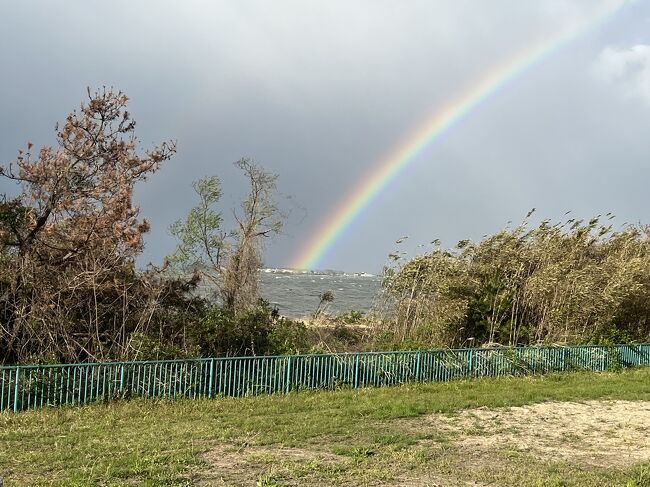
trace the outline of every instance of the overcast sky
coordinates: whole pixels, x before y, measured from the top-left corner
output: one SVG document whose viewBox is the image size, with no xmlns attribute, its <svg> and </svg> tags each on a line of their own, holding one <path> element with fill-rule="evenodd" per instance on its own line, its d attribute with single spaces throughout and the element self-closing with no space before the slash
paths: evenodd
<svg viewBox="0 0 650 487">
<path fill-rule="evenodd" d="M 586 14 L 596 0 L 368 0 L 186 1 L 0 0 L 0 161 L 10 162 L 29 140 L 39 146 L 54 143 L 53 126 L 84 100 L 86 87 L 113 86 L 127 93 L 143 147 L 172 138 L 178 143 L 178 155 L 136 191 L 136 201 L 152 225 L 142 262 L 160 262 L 175 246 L 167 228 L 193 205 L 191 182 L 205 175 L 220 175 L 224 188 L 223 209 L 227 212 L 245 192 L 245 183 L 231 163 L 245 155 L 278 175 L 282 204 L 290 212 L 283 235 L 267 245 L 266 266 L 286 266 L 342 198 L 399 142 L 440 106 L 523 47 L 553 32 L 553 27 Z M 400 236 L 410 236 L 403 248 L 413 254 L 438 237 L 446 247 L 463 238 L 478 239 L 524 217 L 534 206 L 540 218 L 559 219 L 570 209 L 576 218 L 614 211 L 618 222 L 650 222 L 650 1 L 632 2 L 527 70 L 479 106 L 443 138 L 430 146 L 384 191 L 325 256 L 322 268 L 378 272 Z"/>
</svg>

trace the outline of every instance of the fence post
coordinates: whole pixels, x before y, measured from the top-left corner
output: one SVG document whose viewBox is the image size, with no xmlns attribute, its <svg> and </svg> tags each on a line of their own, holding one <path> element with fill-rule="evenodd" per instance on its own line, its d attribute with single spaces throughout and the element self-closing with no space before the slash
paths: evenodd
<svg viewBox="0 0 650 487">
<path fill-rule="evenodd" d="M 473 367 L 473 349 L 471 349 L 469 350 L 469 354 L 468 373 L 469 377 L 473 377 L 472 371 Z"/>
<path fill-rule="evenodd" d="M 213 396 L 213 384 L 214 364 L 214 358 L 211 358 L 210 363 L 209 385 L 209 389 L 208 392 L 209 396 L 207 397 L 212 398 Z"/>
<path fill-rule="evenodd" d="M 415 380 L 419 382 L 420 380 L 421 357 L 421 352 L 419 349 L 417 352 L 416 368 L 415 375 Z"/>
<path fill-rule="evenodd" d="M 286 377 L 285 380 L 285 393 L 289 393 L 291 386 L 290 382 L 291 370 L 291 356 L 288 356 L 287 359 Z"/>
<path fill-rule="evenodd" d="M 14 388 L 14 404 L 13 409 L 14 413 L 16 413 L 18 409 L 18 400 L 19 384 L 20 372 L 20 368 L 18 365 L 16 368 L 16 372 Z"/>
<path fill-rule="evenodd" d="M 120 384 L 120 394 L 123 394 L 124 388 L 124 377 L 125 369 L 124 364 L 121 365 Z"/>
<path fill-rule="evenodd" d="M 359 358 L 359 354 L 357 353 L 355 361 L 355 378 L 354 387 L 357 388 L 359 387 L 359 364 L 360 360 Z"/>
</svg>

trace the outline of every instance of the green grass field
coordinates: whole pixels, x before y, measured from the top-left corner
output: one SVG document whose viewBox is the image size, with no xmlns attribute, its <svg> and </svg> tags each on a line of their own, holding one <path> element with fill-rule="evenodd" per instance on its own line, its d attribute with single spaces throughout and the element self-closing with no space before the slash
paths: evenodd
<svg viewBox="0 0 650 487">
<path fill-rule="evenodd" d="M 611 373 L 573 373 L 539 377 L 487 379 L 430 384 L 416 384 L 390 388 L 297 393 L 288 395 L 233 399 L 162 401 L 137 400 L 0 415 L 0 475 L 8 485 L 242 485 L 275 486 L 300 485 L 387 485 L 439 486 L 455 485 L 650 486 L 650 452 L 645 425 L 650 416 L 650 368 Z"/>
</svg>

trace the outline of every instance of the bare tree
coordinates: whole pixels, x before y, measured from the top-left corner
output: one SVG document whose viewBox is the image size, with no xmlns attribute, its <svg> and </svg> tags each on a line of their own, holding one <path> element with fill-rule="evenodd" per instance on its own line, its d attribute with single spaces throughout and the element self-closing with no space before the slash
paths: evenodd
<svg viewBox="0 0 650 487">
<path fill-rule="evenodd" d="M 279 210 L 274 200 L 277 176 L 266 172 L 260 167 L 255 165 L 248 159 L 240 159 L 236 164 L 244 173 L 248 180 L 250 188 L 248 197 L 241 203 L 241 212 L 235 212 L 235 218 L 238 226 L 236 230 L 236 241 L 231 249 L 229 257 L 224 269 L 222 287 L 221 292 L 226 308 L 237 313 L 254 305 L 259 299 L 258 283 L 259 279 L 259 270 L 262 264 L 263 251 L 266 238 L 279 233 L 282 227 L 282 218 Z"/>
</svg>

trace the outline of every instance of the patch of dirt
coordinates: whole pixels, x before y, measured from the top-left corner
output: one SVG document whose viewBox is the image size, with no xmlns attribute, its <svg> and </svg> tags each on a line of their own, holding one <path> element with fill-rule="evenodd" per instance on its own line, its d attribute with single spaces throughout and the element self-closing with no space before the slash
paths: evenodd
<svg viewBox="0 0 650 487">
<path fill-rule="evenodd" d="M 343 457 L 330 453 L 297 448 L 254 446 L 248 446 L 239 448 L 234 446 L 219 446 L 208 451 L 203 456 L 208 465 L 207 469 L 198 473 L 194 479 L 197 485 L 255 485 L 258 479 L 266 475 L 275 468 L 305 465 L 314 462 L 325 464 L 333 464 L 343 461 Z"/>
<path fill-rule="evenodd" d="M 548 402 L 518 407 L 494 409 L 481 408 L 461 411 L 453 414 L 437 414 L 414 418 L 389 421 L 384 425 L 392 432 L 416 432 L 428 436 L 412 447 L 426 450 L 429 460 L 420 467 L 410 470 L 396 465 L 397 479 L 370 480 L 367 485 L 430 487 L 498 485 L 490 482 L 482 483 L 477 479 L 499 478 L 500 472 L 521 468 L 522 462 L 539 460 L 541 466 L 557 461 L 569 463 L 569 467 L 588 471 L 594 467 L 628 468 L 650 460 L 650 401 L 588 401 L 584 402 Z M 313 449 L 259 446 L 231 446 L 217 446 L 203 455 L 208 466 L 190 478 L 194 485 L 255 485 L 262 478 L 262 485 L 273 485 L 275 479 L 281 479 L 281 485 L 311 486 L 324 485 L 316 472 L 320 469 L 341 468 L 345 471 L 352 460 L 347 457 Z M 337 478 L 336 485 L 356 485 L 344 474 Z"/>
<path fill-rule="evenodd" d="M 586 402 L 550 402 L 504 409 L 488 409 L 484 408 L 462 411 L 453 416 L 438 414 L 415 420 L 413 427 L 426 427 L 453 433 L 457 439 L 456 444 L 466 450 L 498 450 L 511 449 L 532 454 L 544 460 L 562 460 L 574 463 L 597 466 L 630 466 L 650 459 L 650 402 L 640 401 L 590 401 Z"/>
</svg>

